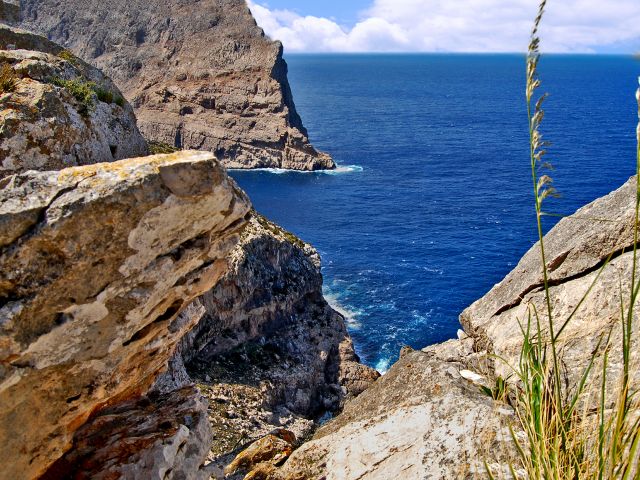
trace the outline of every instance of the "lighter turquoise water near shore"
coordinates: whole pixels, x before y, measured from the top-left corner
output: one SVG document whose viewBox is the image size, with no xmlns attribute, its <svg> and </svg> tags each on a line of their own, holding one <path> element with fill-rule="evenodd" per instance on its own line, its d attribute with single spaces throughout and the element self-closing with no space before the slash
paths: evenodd
<svg viewBox="0 0 640 480">
<path fill-rule="evenodd" d="M 323 257 L 326 295 L 345 314 L 358 352 L 366 363 L 384 371 L 405 344 L 418 348 L 456 336 L 459 313 L 506 275 L 535 240 L 529 171 L 523 57 L 504 55 L 289 55 L 290 80 L 296 104 L 316 148 L 329 152 L 344 169 L 333 173 L 257 172 L 231 172 L 261 212 L 317 247 Z M 604 56 L 551 56 L 543 58 L 540 69 L 545 90 L 550 92 L 543 131 L 553 143 L 549 157 L 556 167 L 553 177 L 563 197 L 548 204 L 552 211 L 566 214 L 621 185 L 635 170 L 635 128 L 637 108 L 634 96 L 640 63 L 630 57 Z"/>
</svg>

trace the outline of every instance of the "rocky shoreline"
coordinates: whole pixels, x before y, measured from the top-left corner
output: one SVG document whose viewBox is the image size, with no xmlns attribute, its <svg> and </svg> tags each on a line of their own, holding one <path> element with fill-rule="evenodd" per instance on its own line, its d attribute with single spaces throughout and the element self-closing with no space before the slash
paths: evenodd
<svg viewBox="0 0 640 480">
<path fill-rule="evenodd" d="M 235 0 L 203 1 L 203 8 L 236 12 L 241 21 L 234 24 L 222 13 L 213 24 L 184 26 L 193 15 L 174 15 L 178 2 L 168 2 L 160 12 L 178 20 L 169 30 L 143 16 L 152 26 L 138 36 L 139 23 L 129 23 L 137 43 L 113 47 L 113 38 L 105 30 L 84 45 L 88 17 L 67 15 L 57 29 L 52 26 L 55 2 L 21 1 L 25 22 L 62 38 L 74 51 L 113 72 L 115 82 L 65 49 L 38 35 L 5 26 L 0 27 L 0 60 L 6 80 L 1 96 L 0 161 L 0 453 L 5 462 L 0 479 L 268 479 L 273 480 L 469 479 L 483 477 L 487 466 L 506 473 L 515 451 L 508 428 L 518 428 L 508 396 L 488 395 L 501 377 L 514 384 L 497 356 L 516 362 L 522 339 L 517 326 L 528 306 L 543 302 L 536 245 L 506 278 L 462 313 L 460 338 L 419 351 L 404 348 L 399 361 L 383 376 L 359 362 L 341 315 L 324 300 L 319 255 L 313 247 L 261 216 L 227 173 L 223 165 L 259 166 L 265 158 L 281 167 L 315 168 L 322 154 L 312 151 L 288 93 L 280 46 L 264 38 L 242 3 Z M 614 289 L 628 290 L 633 258 L 636 178 L 560 222 L 546 237 L 554 310 L 563 316 L 574 308 L 587 288 L 591 293 L 561 340 L 562 360 L 571 372 L 580 372 L 594 353 L 600 362 L 599 338 L 610 334 L 608 389 L 615 389 L 621 368 L 615 339 L 620 336 L 619 304 L 611 300 Z M 175 52 L 188 59 L 180 39 L 197 27 L 202 35 L 194 44 L 224 37 L 227 47 L 212 50 L 234 85 L 204 76 L 185 87 L 184 96 L 167 96 L 166 111 L 194 103 L 192 87 L 226 90 L 230 104 L 249 94 L 252 119 L 258 104 L 278 135 L 303 135 L 291 144 L 248 139 L 244 123 L 225 124 L 216 140 L 235 145 L 221 154 L 214 148 L 150 156 L 140 131 L 162 141 L 188 125 L 157 120 L 150 112 L 164 111 L 141 85 L 143 75 L 123 58 L 154 58 L 153 45 L 167 47 L 167 31 L 176 36 Z M 64 4 L 93 9 L 111 22 L 130 18 L 136 0 L 110 12 L 96 2 L 64 0 Z M 159 82 L 185 82 L 171 56 L 169 73 Z M 16 21 L 16 9 L 3 1 L 3 15 Z M 632 366 L 640 366 L 640 349 L 631 348 Z M 631 385 L 640 386 L 639 368 L 632 369 Z M 564 378 L 568 388 L 575 386 L 578 376 Z M 273 96 L 258 101 L 263 86 Z M 133 107 L 144 120 L 139 131 Z M 133 103 L 117 100 L 121 90 Z M 634 338 L 640 325 L 634 317 Z"/>
</svg>

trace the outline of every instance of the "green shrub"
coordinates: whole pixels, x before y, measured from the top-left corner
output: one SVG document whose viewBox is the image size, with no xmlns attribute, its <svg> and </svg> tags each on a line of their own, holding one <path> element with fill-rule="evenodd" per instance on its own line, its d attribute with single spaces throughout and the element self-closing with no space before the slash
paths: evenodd
<svg viewBox="0 0 640 480">
<path fill-rule="evenodd" d="M 17 84 L 18 79 L 15 72 L 11 66 L 7 63 L 3 63 L 0 69 L 0 94 L 2 94 L 15 91 Z"/>
<path fill-rule="evenodd" d="M 81 106 L 79 111 L 83 114 L 91 112 L 95 107 L 95 100 L 109 104 L 115 104 L 123 108 L 125 102 L 123 97 L 115 94 L 111 91 L 93 82 L 85 81 L 81 79 L 65 80 L 55 76 L 51 81 L 55 85 L 64 88 L 79 102 Z"/>
<path fill-rule="evenodd" d="M 114 103 L 114 95 L 111 91 L 104 88 L 100 86 L 96 86 L 94 89 L 96 94 L 99 101 L 110 104 Z"/>
<path fill-rule="evenodd" d="M 150 154 L 156 155 L 157 154 L 167 154 L 174 153 L 180 151 L 180 148 L 161 142 L 149 141 L 148 144 Z"/>
<path fill-rule="evenodd" d="M 62 50 L 59 54 L 58 52 L 58 57 L 74 65 L 78 65 L 79 64 L 79 60 L 73 53 L 68 50 Z"/>
<path fill-rule="evenodd" d="M 80 104 L 79 112 L 82 114 L 86 114 L 92 111 L 95 107 L 96 90 L 95 92 L 96 85 L 92 82 L 87 82 L 80 79 L 66 80 L 56 77 L 51 80 L 53 84 L 63 88 L 73 96 Z"/>
</svg>

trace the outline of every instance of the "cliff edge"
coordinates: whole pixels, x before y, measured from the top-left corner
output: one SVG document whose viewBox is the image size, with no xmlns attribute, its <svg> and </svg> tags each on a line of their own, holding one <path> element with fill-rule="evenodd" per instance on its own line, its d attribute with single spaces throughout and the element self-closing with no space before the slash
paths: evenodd
<svg viewBox="0 0 640 480">
<path fill-rule="evenodd" d="M 228 168 L 276 167 L 303 170 L 330 169 L 336 167 L 329 155 L 319 152 L 309 143 L 306 130 L 296 110 L 287 78 L 287 66 L 282 56 L 282 45 L 267 38 L 255 22 L 244 0 L 208 0 L 168 1 L 120 0 L 109 2 L 97 0 L 21 0 L 21 26 L 43 34 L 99 68 L 112 78 L 135 108 L 141 131 L 149 141 L 181 148 L 211 151 Z"/>
</svg>

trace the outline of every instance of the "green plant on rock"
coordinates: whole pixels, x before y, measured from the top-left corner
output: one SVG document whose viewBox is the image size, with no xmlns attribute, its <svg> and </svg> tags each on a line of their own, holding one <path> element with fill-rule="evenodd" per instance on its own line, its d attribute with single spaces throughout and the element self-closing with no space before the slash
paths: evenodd
<svg viewBox="0 0 640 480">
<path fill-rule="evenodd" d="M 79 59 L 73 53 L 68 50 L 62 50 L 57 56 L 62 59 L 70 63 L 75 66 L 79 64 Z"/>
<path fill-rule="evenodd" d="M 544 114 L 542 107 L 547 94 L 536 96 L 540 83 L 537 72 L 540 58 L 538 29 L 544 15 L 546 3 L 542 0 L 534 25 L 527 58 L 526 99 L 529 123 L 530 145 L 530 158 L 544 295 L 544 306 L 541 312 L 531 303 L 526 321 L 520 321 L 523 337 L 519 365 L 510 365 L 517 379 L 514 405 L 517 421 L 516 427 L 524 432 L 525 440 L 515 434 L 511 425 L 511 432 L 518 454 L 516 463 L 509 466 L 512 477 L 534 480 L 640 480 L 640 396 L 631 386 L 632 373 L 631 352 L 637 339 L 633 339 L 635 307 L 640 289 L 640 280 L 637 274 L 637 253 L 640 219 L 640 123 L 637 132 L 637 166 L 633 261 L 629 296 L 612 291 L 612 297 L 618 296 L 620 304 L 621 354 L 622 370 L 619 383 L 612 393 L 607 387 L 607 380 L 613 373 L 610 368 L 611 332 L 599 340 L 589 362 L 579 374 L 577 385 L 567 385 L 568 371 L 561 358 L 561 336 L 587 298 L 609 262 L 609 258 L 596 273 L 593 281 L 577 304 L 565 318 L 559 318 L 553 308 L 541 218 L 545 215 L 542 207 L 546 198 L 556 195 L 551 178 L 542 172 L 548 165 L 543 159 L 547 143 L 542 140 L 540 127 Z M 640 120 L 640 88 L 636 94 Z M 492 480 L 496 476 L 487 465 L 487 473 Z M 592 376 L 600 372 L 601 379 L 594 382 Z"/>
<path fill-rule="evenodd" d="M 0 94 L 8 93 L 15 91 L 17 86 L 18 78 L 14 70 L 9 63 L 2 63 L 2 65 L 0 68 Z"/>
<path fill-rule="evenodd" d="M 166 143 L 153 141 L 149 141 L 148 144 L 150 154 L 169 154 L 174 153 L 180 151 L 180 148 L 171 145 Z"/>
<path fill-rule="evenodd" d="M 123 98 L 104 87 L 93 82 L 85 81 L 79 78 L 68 80 L 63 79 L 59 77 L 55 77 L 50 80 L 55 85 L 61 87 L 68 91 L 80 104 L 79 113 L 86 114 L 92 111 L 95 107 L 95 100 L 109 104 L 115 104 L 123 108 L 125 102 Z"/>
<path fill-rule="evenodd" d="M 52 83 L 57 86 L 63 88 L 68 92 L 79 102 L 80 106 L 79 110 L 81 114 L 86 114 L 94 110 L 95 104 L 96 93 L 95 91 L 96 83 L 84 81 L 80 79 L 65 80 L 58 77 L 52 78 Z"/>
</svg>

